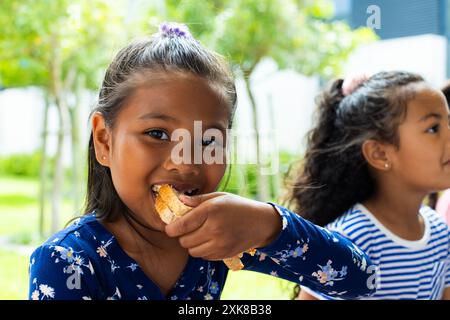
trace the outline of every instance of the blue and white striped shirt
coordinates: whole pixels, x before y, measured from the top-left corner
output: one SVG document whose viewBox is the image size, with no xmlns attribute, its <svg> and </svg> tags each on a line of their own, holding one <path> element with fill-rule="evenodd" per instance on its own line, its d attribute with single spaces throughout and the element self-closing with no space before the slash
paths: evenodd
<svg viewBox="0 0 450 320">
<path fill-rule="evenodd" d="M 441 299 L 444 289 L 450 286 L 450 231 L 444 220 L 433 210 L 425 205 L 419 210 L 425 222 L 425 231 L 422 239 L 415 241 L 408 241 L 397 236 L 380 223 L 362 204 L 357 204 L 348 211 L 330 224 L 326 228 L 340 233 L 351 240 L 369 255 L 372 261 L 377 267 L 377 291 L 370 299 Z M 303 286 L 303 290 L 320 299 L 333 299 L 330 297 L 321 295 Z"/>
</svg>

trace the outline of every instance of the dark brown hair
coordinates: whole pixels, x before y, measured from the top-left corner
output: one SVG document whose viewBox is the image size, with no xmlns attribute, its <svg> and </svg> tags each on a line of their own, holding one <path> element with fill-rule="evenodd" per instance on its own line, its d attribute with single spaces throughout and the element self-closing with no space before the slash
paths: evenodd
<svg viewBox="0 0 450 320">
<path fill-rule="evenodd" d="M 153 74 L 170 73 L 189 73 L 205 79 L 221 93 L 230 109 L 230 127 L 236 106 L 236 92 L 234 80 L 229 67 L 225 60 L 219 55 L 207 49 L 191 36 L 183 34 L 159 32 L 148 38 L 135 41 L 120 50 L 106 71 L 99 95 L 98 103 L 92 113 L 100 112 L 104 118 L 107 126 L 112 128 L 117 117 L 127 98 L 132 94 L 134 90 Z M 88 172 L 86 201 L 84 210 L 86 214 L 95 211 L 98 218 L 114 221 L 118 214 L 128 211 L 118 195 L 113 185 L 110 169 L 101 165 L 96 159 L 93 141 L 93 136 L 91 131 L 88 153 Z"/>
</svg>

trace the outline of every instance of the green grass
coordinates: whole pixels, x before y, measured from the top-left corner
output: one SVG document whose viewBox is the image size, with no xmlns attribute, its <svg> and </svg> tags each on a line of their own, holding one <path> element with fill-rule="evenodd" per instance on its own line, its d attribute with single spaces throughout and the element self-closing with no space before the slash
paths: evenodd
<svg viewBox="0 0 450 320">
<path fill-rule="evenodd" d="M 0 203 L 4 206 L 15 206 L 18 204 L 23 205 L 27 205 L 34 204 L 36 203 L 36 199 L 37 198 L 24 195 L 16 194 L 8 195 L 0 195 Z"/>
<path fill-rule="evenodd" d="M 17 177 L 7 176 L 0 176 L 0 195 L 4 196 L 5 195 L 11 195 L 17 194 L 35 198 L 38 194 L 38 180 L 34 178 Z M 20 202 L 14 204 L 20 205 Z"/>
<path fill-rule="evenodd" d="M 234 272 L 230 271 L 227 278 L 221 298 L 223 300 L 253 300 L 289 300 L 294 284 L 287 281 L 263 274 L 249 271 L 240 271 Z"/>
<path fill-rule="evenodd" d="M 38 230 L 38 180 L 34 179 L 19 177 L 10 177 L 0 176 L 0 237 L 6 238 L 15 243 L 37 246 L 45 239 L 41 239 L 37 236 Z M 28 292 L 28 256 L 11 250 L 2 248 L 0 252 L 0 300 L 9 299 L 26 299 Z M 62 211 L 70 213 L 70 202 L 65 201 L 62 206 Z M 50 220 L 47 215 L 45 218 L 45 226 L 46 230 L 50 230 Z M 61 217 L 61 225 L 67 221 L 66 217 Z"/>
<path fill-rule="evenodd" d="M 28 291 L 28 257 L 23 255 L 18 254 L 11 251 L 0 249 L 0 300 L 16 300 L 27 299 Z"/>
<path fill-rule="evenodd" d="M 39 220 L 38 196 L 39 188 L 37 179 L 0 176 L 0 218 L 2 222 L 0 225 L 0 236 L 7 236 L 8 238 L 21 239 L 18 243 L 23 243 L 24 238 L 35 239 L 38 232 L 38 218 Z M 61 207 L 60 226 L 59 228 L 63 228 L 68 221 L 73 217 L 74 210 L 69 199 L 64 199 Z M 44 217 L 44 228 L 46 232 L 46 237 L 50 235 L 50 226 L 51 222 L 50 213 L 50 202 L 46 200 L 46 214 Z M 45 239 L 37 239 L 38 242 Z M 26 235 L 28 232 L 29 236 Z"/>
<path fill-rule="evenodd" d="M 0 217 L 1 221 L 0 228 L 0 237 L 8 237 L 11 242 L 22 244 L 28 244 L 36 247 L 45 240 L 37 238 L 38 224 L 38 179 L 7 177 L 0 176 Z M 226 300 L 237 299 L 256 299 L 260 300 L 277 299 L 289 299 L 293 284 L 267 275 L 246 271 L 230 272 L 221 298 Z M 26 299 L 28 291 L 28 256 L 9 250 L 0 249 L 0 299 Z M 60 228 L 63 228 L 66 222 L 73 217 L 74 210 L 69 199 L 65 199 L 61 207 Z M 45 216 L 45 230 L 50 230 L 50 216 L 48 212 Z M 46 203 L 49 212 L 50 204 Z"/>
</svg>

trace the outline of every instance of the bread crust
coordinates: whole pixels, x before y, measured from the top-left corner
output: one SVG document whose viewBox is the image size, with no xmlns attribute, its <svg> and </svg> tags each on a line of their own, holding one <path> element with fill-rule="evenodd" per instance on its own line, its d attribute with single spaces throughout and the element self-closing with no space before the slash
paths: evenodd
<svg viewBox="0 0 450 320">
<path fill-rule="evenodd" d="M 155 204 L 156 210 L 164 223 L 169 224 L 174 221 L 176 220 L 177 216 L 173 213 L 162 199 L 160 195 L 158 194 L 156 198 Z"/>
<path fill-rule="evenodd" d="M 176 192 L 171 186 L 166 184 L 159 187 L 158 194 L 167 206 L 176 216 L 181 217 L 192 209 L 192 207 L 187 206 L 182 202 L 180 201 Z"/>
</svg>

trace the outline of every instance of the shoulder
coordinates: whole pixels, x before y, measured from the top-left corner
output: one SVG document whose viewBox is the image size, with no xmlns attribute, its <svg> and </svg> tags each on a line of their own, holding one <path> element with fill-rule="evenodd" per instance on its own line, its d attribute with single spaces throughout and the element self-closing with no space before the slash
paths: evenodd
<svg viewBox="0 0 450 320">
<path fill-rule="evenodd" d="M 326 226 L 327 229 L 339 232 L 343 234 L 351 240 L 358 231 L 367 231 L 368 228 L 373 228 L 373 224 L 369 218 L 364 211 L 363 207 L 359 204 L 355 204 L 348 210 L 338 218 Z"/>
<path fill-rule="evenodd" d="M 104 243 L 110 234 L 98 223 L 94 215 L 90 214 L 77 219 L 69 226 L 55 234 L 45 241 L 42 245 L 35 249 L 30 258 L 31 268 L 34 264 L 63 263 L 71 264 L 80 260 L 95 259 L 97 255 L 96 253 L 99 243 Z"/>
<path fill-rule="evenodd" d="M 96 289 L 99 284 L 95 267 L 99 256 L 97 252 L 99 237 L 106 237 L 107 233 L 99 227 L 101 226 L 93 215 L 88 215 L 76 220 L 74 223 L 52 236 L 40 246 L 34 250 L 30 258 L 29 270 L 30 288 L 30 298 L 73 299 L 83 299 L 96 294 Z"/>
<path fill-rule="evenodd" d="M 426 222 L 429 226 L 430 233 L 432 238 L 442 238 L 447 237 L 445 238 L 450 238 L 450 229 L 443 217 L 438 213 L 434 210 L 428 206 L 425 205 L 420 208 L 420 213 Z"/>
<path fill-rule="evenodd" d="M 434 225 L 440 225 L 445 226 L 448 230 L 448 227 L 444 219 L 437 211 L 426 205 L 422 205 L 419 211 L 422 216 L 428 221 Z"/>
<path fill-rule="evenodd" d="M 360 204 L 358 203 L 354 205 L 341 216 L 326 226 L 327 229 L 339 233 L 353 242 L 357 245 L 366 250 L 370 244 L 371 240 L 378 234 L 378 229 L 371 220 L 367 214 L 365 208 Z"/>
</svg>

